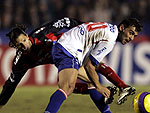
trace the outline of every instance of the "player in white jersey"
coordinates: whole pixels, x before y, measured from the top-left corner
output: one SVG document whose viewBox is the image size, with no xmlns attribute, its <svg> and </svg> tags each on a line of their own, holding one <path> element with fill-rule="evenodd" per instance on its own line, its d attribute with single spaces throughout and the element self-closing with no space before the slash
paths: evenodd
<svg viewBox="0 0 150 113">
<path fill-rule="evenodd" d="M 65 33 L 58 41 L 58 43 L 76 58 L 77 58 L 80 65 L 81 66 L 83 62 L 84 57 L 86 56 L 88 52 L 92 50 L 91 55 L 99 62 L 101 62 L 104 57 L 112 50 L 116 42 L 116 39 L 118 35 L 118 30 L 116 25 L 112 25 L 107 23 L 101 22 L 93 23 L 95 22 L 90 22 L 78 26 Z M 71 38 L 68 38 L 69 37 Z"/>
<path fill-rule="evenodd" d="M 142 27 L 139 22 L 135 19 L 125 19 L 120 23 L 118 27 L 116 25 L 112 25 L 104 22 L 100 22 L 94 23 L 95 22 L 85 23 L 74 28 L 63 34 L 60 40 L 53 46 L 52 53 L 52 58 L 54 63 L 58 69 L 58 85 L 60 89 L 59 89 L 52 95 L 49 103 L 45 111 L 45 113 L 53 113 L 57 112 L 59 108 L 63 102 L 72 92 L 74 88 L 76 79 L 77 79 L 78 70 L 83 63 L 87 74 L 88 74 L 95 85 L 97 91 L 98 91 L 103 95 L 108 98 L 110 95 L 110 91 L 105 87 L 100 84 L 98 78 L 96 71 L 95 72 L 96 68 L 101 61 L 107 54 L 111 52 L 117 40 L 123 44 L 125 44 L 129 42 L 134 39 L 134 37 L 138 35 L 138 32 L 140 32 Z M 90 58 L 86 60 L 85 58 Z"/>
</svg>

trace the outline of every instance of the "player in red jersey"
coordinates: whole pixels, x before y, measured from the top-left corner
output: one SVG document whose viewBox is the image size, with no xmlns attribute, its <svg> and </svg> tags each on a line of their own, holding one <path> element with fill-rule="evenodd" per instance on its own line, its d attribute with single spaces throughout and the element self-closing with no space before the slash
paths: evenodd
<svg viewBox="0 0 150 113">
<path fill-rule="evenodd" d="M 74 19 L 64 18 L 51 22 L 49 22 L 32 31 L 29 35 L 25 32 L 26 28 L 24 25 L 19 25 L 13 28 L 12 29 L 7 35 L 8 36 L 10 40 L 9 45 L 11 47 L 16 48 L 16 54 L 14 60 L 13 59 L 12 71 L 8 79 L 5 83 L 3 87 L 3 89 L 0 95 L 0 105 L 5 105 L 15 90 L 16 87 L 22 78 L 29 69 L 39 65 L 48 64 L 53 64 L 51 57 L 51 50 L 53 45 L 57 40 L 66 30 L 71 29 L 71 28 L 80 24 L 81 24 L 81 22 Z"/>
</svg>

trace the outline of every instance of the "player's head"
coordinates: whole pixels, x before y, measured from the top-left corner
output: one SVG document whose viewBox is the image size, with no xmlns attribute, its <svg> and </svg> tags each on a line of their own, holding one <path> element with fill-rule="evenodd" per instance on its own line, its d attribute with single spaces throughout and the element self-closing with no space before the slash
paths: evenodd
<svg viewBox="0 0 150 113">
<path fill-rule="evenodd" d="M 10 40 L 9 45 L 11 47 L 22 50 L 22 51 L 26 51 L 29 50 L 32 45 L 31 41 L 30 41 L 28 36 L 25 32 L 26 28 L 24 25 L 16 25 L 16 27 L 12 28 L 10 32 L 7 34 L 6 33 L 7 38 L 8 36 Z"/>
<path fill-rule="evenodd" d="M 118 35 L 117 41 L 122 42 L 120 43 L 125 44 L 133 40 L 135 37 L 136 35 L 137 37 L 138 33 L 142 31 L 142 27 L 143 27 L 139 21 L 135 18 L 128 18 L 124 20 L 118 25 L 119 34 Z"/>
</svg>

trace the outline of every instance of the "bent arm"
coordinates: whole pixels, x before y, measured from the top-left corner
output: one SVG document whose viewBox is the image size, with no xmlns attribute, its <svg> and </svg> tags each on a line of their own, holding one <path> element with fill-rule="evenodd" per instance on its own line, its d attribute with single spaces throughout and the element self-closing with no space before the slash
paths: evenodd
<svg viewBox="0 0 150 113">
<path fill-rule="evenodd" d="M 85 66 L 84 65 L 87 74 L 95 86 L 98 92 L 99 92 L 104 95 L 104 96 L 108 98 L 110 95 L 110 91 L 105 87 L 100 84 L 99 79 L 99 78 L 96 71 L 95 72 L 95 67 L 92 63 L 90 59 L 88 59 L 88 61 Z"/>
<path fill-rule="evenodd" d="M 18 52 L 15 57 L 13 61 L 12 71 L 9 77 L 5 82 L 3 86 L 2 90 L 0 94 L 0 105 L 5 105 L 8 101 L 14 92 L 18 84 L 22 78 L 25 74 L 28 69 L 28 68 L 23 65 L 25 61 L 25 59 L 22 59 L 21 54 Z"/>
<path fill-rule="evenodd" d="M 87 74 L 90 79 L 93 83 L 96 88 L 100 88 L 101 86 L 100 81 L 99 83 L 99 78 L 95 70 L 95 66 L 93 66 L 90 59 L 88 59 L 88 61 L 85 66 L 84 66 Z"/>
</svg>

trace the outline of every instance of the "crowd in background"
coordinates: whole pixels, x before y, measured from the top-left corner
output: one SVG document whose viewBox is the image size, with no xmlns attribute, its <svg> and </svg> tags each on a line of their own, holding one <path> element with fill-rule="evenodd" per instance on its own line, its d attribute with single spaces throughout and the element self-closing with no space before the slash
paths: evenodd
<svg viewBox="0 0 150 113">
<path fill-rule="evenodd" d="M 11 27 L 17 24 L 22 23 L 20 24 L 25 24 L 30 27 L 36 27 L 46 22 L 47 21 L 49 21 L 66 16 L 76 18 L 82 21 L 104 21 L 114 23 L 119 23 L 123 18 L 130 17 L 136 17 L 143 22 L 149 22 L 150 20 L 150 0 L 0 0 L 0 29 L 6 29 Z"/>
</svg>

